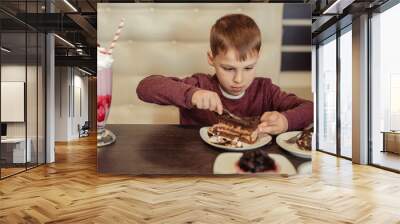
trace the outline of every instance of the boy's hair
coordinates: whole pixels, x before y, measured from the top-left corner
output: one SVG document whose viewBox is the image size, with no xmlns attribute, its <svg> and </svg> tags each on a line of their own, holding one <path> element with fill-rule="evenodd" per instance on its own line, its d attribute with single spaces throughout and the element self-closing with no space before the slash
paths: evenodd
<svg viewBox="0 0 400 224">
<path fill-rule="evenodd" d="M 258 26 L 253 19 L 248 16 L 241 14 L 230 14 L 224 16 L 217 20 L 215 24 L 212 26 L 210 34 L 210 43 L 211 51 L 214 57 L 220 53 L 227 53 L 228 48 L 232 48 L 236 50 L 238 59 L 242 61 L 246 59 L 248 54 L 259 53 L 261 46 L 261 33 Z"/>
</svg>

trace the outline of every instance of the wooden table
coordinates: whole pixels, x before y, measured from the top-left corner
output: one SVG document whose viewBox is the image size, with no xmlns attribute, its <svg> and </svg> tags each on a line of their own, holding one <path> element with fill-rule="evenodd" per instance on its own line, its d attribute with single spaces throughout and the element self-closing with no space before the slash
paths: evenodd
<svg viewBox="0 0 400 224">
<path fill-rule="evenodd" d="M 217 156 L 221 153 L 226 151 L 213 147 L 207 144 L 200 138 L 199 131 L 200 127 L 194 126 L 166 125 L 117 124 L 119 125 L 107 125 L 107 129 L 111 130 L 117 137 L 117 142 L 109 146 L 97 149 L 97 166 L 98 172 L 104 173 L 137 175 L 144 174 L 197 174 L 206 175 L 213 174 L 213 164 Z M 296 169 L 302 163 L 311 161 L 311 159 L 300 158 L 292 155 L 281 149 L 275 142 L 275 137 L 272 143 L 261 148 L 271 153 L 280 154 L 287 158 L 293 165 Z"/>
</svg>

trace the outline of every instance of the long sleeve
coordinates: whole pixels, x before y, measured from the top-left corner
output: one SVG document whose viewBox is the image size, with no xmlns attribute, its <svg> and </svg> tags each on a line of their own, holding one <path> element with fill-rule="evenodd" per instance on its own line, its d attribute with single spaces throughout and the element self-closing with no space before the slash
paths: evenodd
<svg viewBox="0 0 400 224">
<path fill-rule="evenodd" d="M 153 103 L 161 105 L 174 105 L 178 107 L 188 109 L 192 108 L 191 99 L 194 92 L 198 89 L 199 77 L 195 75 L 182 79 L 174 77 L 167 77 L 159 75 L 152 75 L 142 80 L 137 87 L 136 92 L 139 98 L 140 99 L 146 102 Z"/>
<path fill-rule="evenodd" d="M 313 122 L 313 103 L 308 100 L 302 99 L 293 94 L 283 91 L 277 86 L 271 83 L 269 93 L 269 97 L 268 97 L 271 101 L 272 110 L 278 111 L 282 113 L 286 117 L 288 121 L 288 131 L 299 130 L 304 128 Z"/>
</svg>

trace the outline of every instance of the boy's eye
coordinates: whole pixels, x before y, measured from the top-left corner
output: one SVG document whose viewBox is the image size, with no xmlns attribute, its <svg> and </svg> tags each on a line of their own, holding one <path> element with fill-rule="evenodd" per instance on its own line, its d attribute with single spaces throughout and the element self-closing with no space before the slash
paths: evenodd
<svg viewBox="0 0 400 224">
<path fill-rule="evenodd" d="M 229 68 L 223 67 L 224 70 L 229 71 L 233 71 L 235 69 L 233 68 Z"/>
<path fill-rule="evenodd" d="M 255 67 L 246 67 L 245 70 L 251 70 Z"/>
</svg>

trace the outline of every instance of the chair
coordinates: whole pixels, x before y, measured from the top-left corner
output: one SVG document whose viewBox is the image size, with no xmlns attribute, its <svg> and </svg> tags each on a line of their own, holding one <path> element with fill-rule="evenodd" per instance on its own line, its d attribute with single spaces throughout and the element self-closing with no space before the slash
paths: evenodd
<svg viewBox="0 0 400 224">
<path fill-rule="evenodd" d="M 78 126 L 79 136 L 79 138 L 83 137 L 87 137 L 89 135 L 90 125 L 89 121 L 85 121 L 84 125 L 81 128 L 79 124 Z"/>
</svg>

